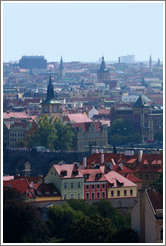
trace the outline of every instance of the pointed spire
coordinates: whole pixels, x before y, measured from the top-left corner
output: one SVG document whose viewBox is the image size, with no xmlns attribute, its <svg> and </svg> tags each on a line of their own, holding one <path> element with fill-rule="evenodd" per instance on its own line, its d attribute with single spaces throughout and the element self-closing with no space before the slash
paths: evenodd
<svg viewBox="0 0 166 246">
<path fill-rule="evenodd" d="M 100 70 L 102 70 L 106 69 L 105 61 L 104 60 L 104 56 L 102 56 L 102 61 L 100 66 Z"/>
<path fill-rule="evenodd" d="M 46 101 L 50 101 L 50 100 L 54 99 L 54 90 L 51 78 L 51 74 L 50 73 L 49 82 L 49 83 L 47 87 L 47 96 Z"/>
<path fill-rule="evenodd" d="M 150 106 L 146 103 L 148 102 L 146 101 L 144 96 L 142 95 L 140 95 L 134 105 L 134 107 L 140 108 Z"/>
<path fill-rule="evenodd" d="M 63 70 L 64 69 L 63 64 L 63 60 L 61 55 L 60 65 L 59 66 L 59 70 Z"/>
</svg>

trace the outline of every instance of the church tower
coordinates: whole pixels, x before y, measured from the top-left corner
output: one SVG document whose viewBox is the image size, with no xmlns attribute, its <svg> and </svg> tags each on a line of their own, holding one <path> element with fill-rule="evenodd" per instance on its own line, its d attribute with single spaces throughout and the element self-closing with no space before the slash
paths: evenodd
<svg viewBox="0 0 166 246">
<path fill-rule="evenodd" d="M 41 105 L 42 107 L 42 114 L 47 114 L 51 116 L 55 116 L 55 118 L 60 118 L 60 104 L 61 106 L 60 102 L 55 99 L 54 92 L 54 88 L 52 83 L 51 74 L 49 78 L 49 83 L 47 87 L 47 96 L 45 100 L 43 100 Z"/>
<path fill-rule="evenodd" d="M 97 70 L 97 74 L 98 82 L 104 83 L 109 81 L 110 79 L 109 71 L 106 67 L 104 59 L 104 56 L 102 56 L 102 61 L 99 69 Z"/>
<path fill-rule="evenodd" d="M 59 76 L 61 79 L 64 75 L 64 69 L 62 57 L 61 58 L 59 68 Z"/>
<path fill-rule="evenodd" d="M 149 65 L 149 69 L 152 73 L 152 61 L 151 56 L 150 54 Z"/>
</svg>

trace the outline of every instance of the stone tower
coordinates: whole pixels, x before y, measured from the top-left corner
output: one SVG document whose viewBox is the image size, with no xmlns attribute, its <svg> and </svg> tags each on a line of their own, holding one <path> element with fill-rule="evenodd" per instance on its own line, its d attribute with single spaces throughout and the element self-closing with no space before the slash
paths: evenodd
<svg viewBox="0 0 166 246">
<path fill-rule="evenodd" d="M 100 67 L 97 71 L 97 76 L 98 82 L 104 83 L 109 81 L 110 80 L 110 76 L 109 71 L 106 67 L 104 59 L 104 55 L 102 58 L 102 61 Z"/>
<path fill-rule="evenodd" d="M 152 73 L 152 61 L 151 56 L 150 54 L 149 65 L 149 69 Z"/>
</svg>

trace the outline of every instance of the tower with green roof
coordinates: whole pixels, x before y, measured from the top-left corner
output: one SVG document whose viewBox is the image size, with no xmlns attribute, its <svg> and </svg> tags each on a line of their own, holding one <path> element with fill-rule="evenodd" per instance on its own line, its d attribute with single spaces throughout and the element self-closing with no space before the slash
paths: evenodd
<svg viewBox="0 0 166 246">
<path fill-rule="evenodd" d="M 54 88 L 52 83 L 51 74 L 49 78 L 49 83 L 47 87 L 47 96 L 45 100 L 43 100 L 41 105 L 42 107 L 42 115 L 45 114 L 47 114 L 51 116 L 55 116 L 55 118 L 60 118 L 60 107 L 61 103 L 56 99 L 58 98 L 55 98 L 54 92 Z"/>
</svg>

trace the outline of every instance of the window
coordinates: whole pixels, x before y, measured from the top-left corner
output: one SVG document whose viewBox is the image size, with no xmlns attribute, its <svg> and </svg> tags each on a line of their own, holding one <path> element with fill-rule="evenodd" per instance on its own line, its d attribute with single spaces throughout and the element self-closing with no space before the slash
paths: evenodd
<svg viewBox="0 0 166 246">
<path fill-rule="evenodd" d="M 114 197 L 114 191 L 111 191 L 111 197 Z"/>
<path fill-rule="evenodd" d="M 154 180 L 155 178 L 155 174 L 151 174 L 151 179 Z"/>
<path fill-rule="evenodd" d="M 79 181 L 77 184 L 78 189 L 79 188 L 81 188 L 81 183 Z"/>
<path fill-rule="evenodd" d="M 97 189 L 101 188 L 100 187 L 99 183 L 98 185 L 97 183 Z"/>
<path fill-rule="evenodd" d="M 91 188 L 94 189 L 95 187 L 95 185 L 91 185 Z"/>
<path fill-rule="evenodd" d="M 145 179 L 148 180 L 149 180 L 149 174 L 145 174 Z"/>
<path fill-rule="evenodd" d="M 64 196 L 64 200 L 66 200 L 67 199 L 67 195 L 65 194 Z"/>
<path fill-rule="evenodd" d="M 89 190 L 89 185 L 86 185 L 86 189 Z"/>
<path fill-rule="evenodd" d="M 130 196 L 134 195 L 133 194 L 133 190 L 130 190 Z"/>
<path fill-rule="evenodd" d="M 139 175 L 140 180 L 141 179 L 143 179 L 143 176 L 141 172 Z"/>
<path fill-rule="evenodd" d="M 120 196 L 120 190 L 117 191 L 117 196 Z"/>
<path fill-rule="evenodd" d="M 105 198 L 105 192 L 102 192 L 102 198 Z"/>
<path fill-rule="evenodd" d="M 97 192 L 97 199 L 101 198 L 100 197 L 100 192 Z"/>
<path fill-rule="evenodd" d="M 95 193 L 93 191 L 91 194 L 91 198 L 94 199 L 95 197 Z"/>
<path fill-rule="evenodd" d="M 78 199 L 80 199 L 80 194 L 78 194 Z"/>
<path fill-rule="evenodd" d="M 86 193 L 86 199 L 89 199 L 89 193 Z"/>
<path fill-rule="evenodd" d="M 67 189 L 67 183 L 64 183 L 64 189 Z"/>
<path fill-rule="evenodd" d="M 71 199 L 74 199 L 74 194 L 71 194 Z"/>
<path fill-rule="evenodd" d="M 127 190 L 124 190 L 124 196 L 127 196 Z"/>
<path fill-rule="evenodd" d="M 74 183 L 72 182 L 71 184 L 71 188 L 74 188 Z"/>
<path fill-rule="evenodd" d="M 105 189 L 105 184 L 104 185 L 103 183 L 102 188 Z"/>
</svg>

